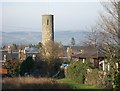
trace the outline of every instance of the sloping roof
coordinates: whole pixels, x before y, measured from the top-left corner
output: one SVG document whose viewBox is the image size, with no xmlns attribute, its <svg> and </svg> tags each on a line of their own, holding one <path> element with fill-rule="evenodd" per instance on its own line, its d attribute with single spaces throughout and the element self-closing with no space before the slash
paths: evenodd
<svg viewBox="0 0 120 91">
<path fill-rule="evenodd" d="M 84 47 L 79 50 L 82 50 L 82 52 L 79 52 L 78 54 L 74 54 L 73 53 L 72 58 L 95 58 L 104 57 L 105 56 L 103 52 L 102 52 L 96 48 L 92 47 Z"/>
<path fill-rule="evenodd" d="M 72 50 L 76 51 L 80 49 L 81 48 L 83 48 L 83 46 L 64 46 L 64 50 L 67 50 L 68 47 L 71 47 L 72 49 Z"/>
<path fill-rule="evenodd" d="M 1 60 L 5 59 L 4 58 L 4 54 L 5 56 L 6 54 L 7 60 L 18 59 L 18 52 L 15 52 L 9 53 L 6 51 L 0 51 L 1 56 L 0 59 Z"/>
<path fill-rule="evenodd" d="M 83 48 L 83 46 L 63 46 L 64 48 L 64 56 L 67 56 L 67 48 L 70 47 L 72 48 L 73 52 L 78 52 L 80 48 Z"/>
<path fill-rule="evenodd" d="M 38 49 L 34 47 L 25 47 L 24 51 L 25 50 L 27 52 L 38 52 Z"/>
<path fill-rule="evenodd" d="M 8 70 L 4 68 L 0 68 L 0 74 L 8 74 Z"/>
</svg>

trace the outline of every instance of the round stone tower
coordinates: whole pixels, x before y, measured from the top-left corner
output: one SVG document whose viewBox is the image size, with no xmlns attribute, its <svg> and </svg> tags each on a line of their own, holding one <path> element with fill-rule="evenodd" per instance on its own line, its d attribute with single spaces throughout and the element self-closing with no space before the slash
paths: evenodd
<svg viewBox="0 0 120 91">
<path fill-rule="evenodd" d="M 54 41 L 54 16 L 52 15 L 42 15 L 42 44 L 45 45 L 45 43 L 52 41 Z"/>
</svg>

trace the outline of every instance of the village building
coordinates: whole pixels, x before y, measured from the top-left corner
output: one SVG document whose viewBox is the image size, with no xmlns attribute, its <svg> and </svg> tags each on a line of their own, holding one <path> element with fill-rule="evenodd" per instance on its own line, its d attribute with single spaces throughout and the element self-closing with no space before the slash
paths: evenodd
<svg viewBox="0 0 120 91">
<path fill-rule="evenodd" d="M 97 68 L 104 71 L 109 71 L 110 69 L 110 64 L 108 63 L 104 53 L 102 50 L 102 48 L 97 49 L 97 48 L 90 46 L 64 46 L 64 57 L 59 57 L 65 59 L 69 60 L 67 59 L 77 61 L 82 61 L 84 64 L 85 61 L 89 61 L 91 64 L 93 68 Z"/>
</svg>

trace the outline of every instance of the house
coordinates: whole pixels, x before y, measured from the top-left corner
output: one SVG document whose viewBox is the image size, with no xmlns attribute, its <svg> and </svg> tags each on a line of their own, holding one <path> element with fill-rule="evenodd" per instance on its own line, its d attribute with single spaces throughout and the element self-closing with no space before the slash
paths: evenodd
<svg viewBox="0 0 120 91">
<path fill-rule="evenodd" d="M 15 51 L 1 50 L 0 51 L 1 56 L 0 54 L 1 58 L 0 56 L 0 62 L 2 62 L 2 63 L 6 61 L 7 60 L 12 60 L 16 59 L 25 60 L 28 56 L 32 56 L 35 61 L 36 58 L 40 58 L 40 53 L 39 53 L 37 48 L 31 47 L 32 48 L 25 47 L 25 49 L 23 50 Z"/>
<path fill-rule="evenodd" d="M 86 46 L 88 47 L 82 47 L 78 49 L 81 50 L 77 53 L 73 53 L 73 56 L 72 54 L 71 58 L 82 59 L 83 60 L 83 64 L 85 60 L 88 59 L 89 59 L 91 63 L 92 63 L 94 67 L 99 68 L 99 62 L 105 59 L 105 57 L 104 53 L 99 50 L 99 49 L 92 47 Z"/>
<path fill-rule="evenodd" d="M 22 56 L 24 60 L 28 57 L 30 56 L 34 59 L 32 60 L 35 60 L 42 58 L 40 57 L 40 53 L 37 48 L 31 47 L 25 47 L 23 51 L 24 51 L 22 55 Z"/>
<path fill-rule="evenodd" d="M 9 52 L 4 50 L 0 50 L 1 57 L 0 58 L 1 62 L 3 59 L 3 61 L 8 60 L 18 59 L 18 52 L 13 52 L 9 53 Z"/>
<path fill-rule="evenodd" d="M 79 52 L 79 48 L 83 46 L 63 46 L 64 48 L 64 56 L 66 57 L 73 54 L 74 53 L 78 53 Z"/>
<path fill-rule="evenodd" d="M 88 46 L 83 46 L 85 47 L 80 47 L 79 50 L 81 50 L 77 53 L 73 53 L 75 52 L 73 51 L 71 58 L 75 60 L 76 58 L 77 62 L 80 58 L 83 62 L 84 63 L 87 59 L 91 62 L 89 63 L 92 63 L 93 67 L 98 68 L 104 71 L 110 71 L 110 64 L 106 58 L 106 57 L 102 49 L 103 48 L 98 48 L 98 49 L 94 47 Z M 118 70 L 120 67 L 118 63 L 116 63 L 115 66 Z"/>
</svg>

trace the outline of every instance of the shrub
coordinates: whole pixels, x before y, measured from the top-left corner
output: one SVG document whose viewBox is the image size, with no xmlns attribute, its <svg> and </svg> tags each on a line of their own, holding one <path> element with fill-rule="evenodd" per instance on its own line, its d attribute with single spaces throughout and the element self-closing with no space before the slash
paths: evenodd
<svg viewBox="0 0 120 91">
<path fill-rule="evenodd" d="M 62 63 L 63 62 L 62 59 L 56 58 L 50 61 L 51 62 L 45 61 L 41 61 L 39 65 L 41 66 L 39 68 L 40 70 L 42 78 L 44 76 L 48 77 L 52 77 L 60 70 L 60 66 Z"/>
<path fill-rule="evenodd" d="M 23 61 L 20 67 L 20 69 L 21 73 L 20 71 L 21 75 L 23 75 L 27 72 L 28 73 L 32 72 L 34 67 L 34 59 L 33 61 L 32 57 L 28 57 L 25 61 Z"/>
<path fill-rule="evenodd" d="M 19 60 L 15 60 L 15 59 L 11 61 L 10 60 L 5 62 L 5 65 L 3 67 L 8 69 L 8 76 L 13 77 L 18 75 L 20 71 L 20 66 L 21 62 Z"/>
<path fill-rule="evenodd" d="M 47 71 L 47 75 L 48 77 L 52 77 L 56 72 L 57 71 L 59 70 L 59 67 L 61 63 L 60 64 L 61 60 L 61 59 L 58 58 L 61 56 L 63 56 L 63 46 L 60 44 L 56 42 L 50 41 L 48 42 L 41 46 L 43 47 L 40 49 L 41 53 L 41 56 L 42 60 L 47 62 L 46 67 L 45 71 L 46 69 Z"/>
<path fill-rule="evenodd" d="M 117 72 L 115 75 L 114 86 L 116 89 L 120 89 L 120 72 Z"/>
<path fill-rule="evenodd" d="M 70 64 L 67 69 L 66 72 L 67 77 L 72 79 L 79 83 L 82 83 L 80 84 L 84 83 L 86 71 L 87 67 L 88 69 L 87 63 L 82 63 L 82 61 L 75 61 L 71 63 Z"/>
<path fill-rule="evenodd" d="M 110 81 L 110 74 L 109 76 L 106 72 L 102 71 L 98 70 L 100 69 L 91 69 L 88 71 L 87 72 L 85 80 L 85 84 L 89 85 L 93 85 L 100 88 L 104 88 L 111 89 L 112 87 L 112 85 Z"/>
<path fill-rule="evenodd" d="M 47 72 L 50 74 L 47 76 L 51 77 L 57 73 L 60 69 L 60 65 L 62 64 L 62 60 L 58 58 L 56 58 L 50 61 L 52 62 L 48 63 L 47 61 L 48 68 L 47 66 Z"/>
</svg>

